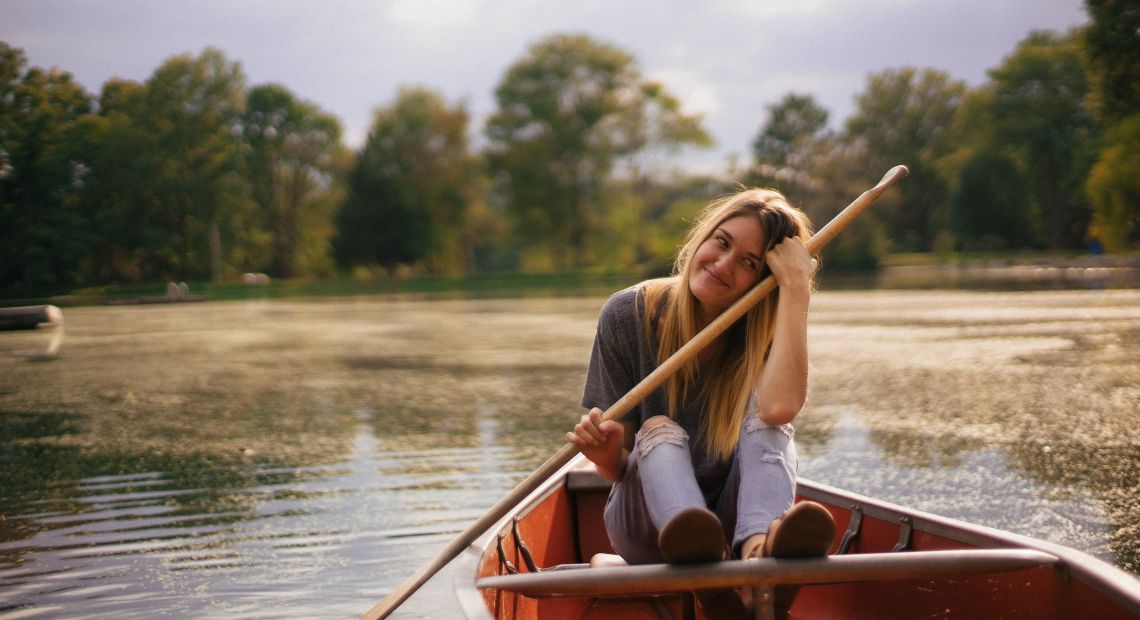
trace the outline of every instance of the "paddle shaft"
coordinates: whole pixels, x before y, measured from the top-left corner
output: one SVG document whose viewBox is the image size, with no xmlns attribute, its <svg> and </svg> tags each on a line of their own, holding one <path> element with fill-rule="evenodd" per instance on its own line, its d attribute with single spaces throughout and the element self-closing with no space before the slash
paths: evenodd
<svg viewBox="0 0 1140 620">
<path fill-rule="evenodd" d="M 569 442 L 501 499 L 410 578 L 394 590 L 362 616 L 362 620 L 377 620 L 385 618 L 438 571 L 452 560 L 579 452 L 578 447 Z M 777 287 L 773 276 L 769 275 L 733 304 L 603 413 L 606 420 L 620 419 L 744 314 Z M 862 194 L 805 243 L 809 254 L 817 254 L 842 230 L 886 190 L 908 174 L 908 168 L 900 165 L 890 169 L 876 185 Z"/>
</svg>

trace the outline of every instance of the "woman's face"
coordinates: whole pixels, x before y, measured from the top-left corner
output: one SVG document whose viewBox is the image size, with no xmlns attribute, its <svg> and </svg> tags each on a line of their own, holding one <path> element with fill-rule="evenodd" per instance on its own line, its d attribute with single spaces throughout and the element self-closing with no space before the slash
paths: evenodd
<svg viewBox="0 0 1140 620">
<path fill-rule="evenodd" d="M 761 256 L 764 246 L 764 233 L 757 218 L 746 216 L 736 216 L 720 223 L 709 237 L 699 245 L 690 262 L 688 277 L 689 288 L 697 300 L 702 319 L 707 323 L 720 314 L 749 290 L 756 282 L 762 266 Z"/>
</svg>

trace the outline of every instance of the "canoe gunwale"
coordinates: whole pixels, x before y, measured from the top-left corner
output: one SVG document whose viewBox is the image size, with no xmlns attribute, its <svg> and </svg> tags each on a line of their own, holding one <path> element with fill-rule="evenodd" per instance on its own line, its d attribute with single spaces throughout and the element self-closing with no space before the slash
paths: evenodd
<svg viewBox="0 0 1140 620">
<path fill-rule="evenodd" d="M 729 561 L 697 566 L 679 566 L 663 564 L 550 571 L 485 577 L 475 582 L 478 589 L 500 589 L 535 598 L 566 596 L 608 596 L 618 594 L 656 594 L 688 592 L 703 589 L 748 587 L 759 588 L 787 584 L 811 585 L 975 575 L 1040 568 L 1053 568 L 1059 560 L 1055 555 L 1032 549 L 985 549 L 979 550 L 927 551 L 874 553 L 807 559 L 777 559 L 771 558 Z"/>
</svg>

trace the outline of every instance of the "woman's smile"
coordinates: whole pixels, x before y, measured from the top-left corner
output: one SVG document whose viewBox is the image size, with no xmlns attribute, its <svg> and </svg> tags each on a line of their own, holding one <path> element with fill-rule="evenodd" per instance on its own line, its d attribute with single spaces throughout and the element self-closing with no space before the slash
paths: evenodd
<svg viewBox="0 0 1140 620">
<path fill-rule="evenodd" d="M 712 269 L 708 267 L 705 267 L 704 270 L 707 276 L 715 282 L 721 285 L 727 287 L 732 286 L 722 278 Z"/>
<path fill-rule="evenodd" d="M 702 316 L 706 321 L 710 321 L 726 309 L 755 284 L 761 267 L 764 244 L 764 235 L 759 221 L 752 217 L 738 216 L 723 221 L 697 249 L 692 260 L 689 279 L 689 287 L 698 302 Z"/>
</svg>

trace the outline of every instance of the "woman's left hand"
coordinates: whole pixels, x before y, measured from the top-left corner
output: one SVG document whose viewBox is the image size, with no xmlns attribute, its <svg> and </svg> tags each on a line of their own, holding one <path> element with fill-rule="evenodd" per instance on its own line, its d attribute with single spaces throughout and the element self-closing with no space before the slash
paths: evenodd
<svg viewBox="0 0 1140 620">
<path fill-rule="evenodd" d="M 781 290 L 796 286 L 801 286 L 807 289 L 811 278 L 817 267 L 818 261 L 811 257 L 802 239 L 798 237 L 788 237 L 777 244 L 766 254 L 766 261 Z"/>
</svg>

